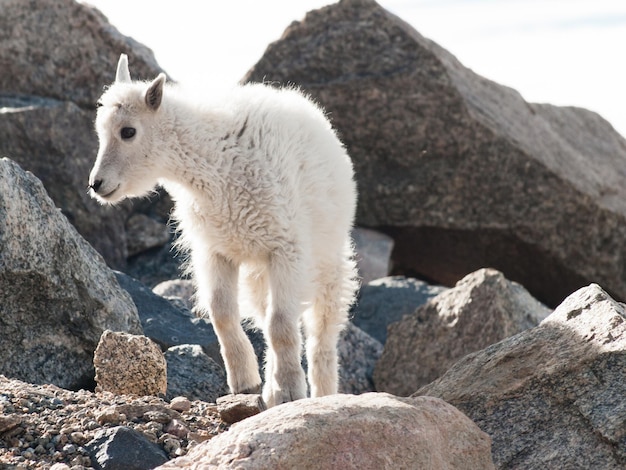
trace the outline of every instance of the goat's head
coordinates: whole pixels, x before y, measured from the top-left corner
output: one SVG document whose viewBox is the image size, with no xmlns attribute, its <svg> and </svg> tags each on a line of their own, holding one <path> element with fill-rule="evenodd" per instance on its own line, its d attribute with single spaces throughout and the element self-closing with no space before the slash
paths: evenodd
<svg viewBox="0 0 626 470">
<path fill-rule="evenodd" d="M 89 177 L 90 195 L 104 204 L 114 204 L 127 197 L 144 196 L 152 190 L 157 182 L 159 166 L 154 157 L 163 137 L 159 133 L 158 121 L 166 75 L 161 74 L 150 83 L 131 81 L 127 56 L 122 53 L 118 63 L 115 82 L 107 89 L 98 102 L 97 116 L 95 125 L 100 145 L 96 161 Z"/>
</svg>

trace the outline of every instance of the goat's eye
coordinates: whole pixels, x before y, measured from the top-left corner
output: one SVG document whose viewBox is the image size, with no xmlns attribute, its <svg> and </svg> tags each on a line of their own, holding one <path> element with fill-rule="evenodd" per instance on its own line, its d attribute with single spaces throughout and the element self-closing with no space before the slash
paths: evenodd
<svg viewBox="0 0 626 470">
<path fill-rule="evenodd" d="M 136 129 L 131 127 L 124 127 L 123 129 L 122 127 L 120 134 L 122 139 L 126 140 L 130 139 L 135 136 L 136 132 Z"/>
<path fill-rule="evenodd" d="M 103 106 L 103 103 L 100 101 L 99 100 L 96 104 L 96 108 L 99 108 Z"/>
</svg>

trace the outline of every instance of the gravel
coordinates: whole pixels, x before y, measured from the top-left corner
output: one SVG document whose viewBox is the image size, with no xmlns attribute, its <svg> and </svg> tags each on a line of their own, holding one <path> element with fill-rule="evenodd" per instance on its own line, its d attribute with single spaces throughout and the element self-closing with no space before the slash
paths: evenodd
<svg viewBox="0 0 626 470">
<path fill-rule="evenodd" d="M 34 385 L 0 376 L 0 469 L 25 469 L 84 470 L 94 468 L 86 448 L 99 430 L 119 426 L 126 426 L 140 432 L 150 441 L 159 445 L 171 459 L 184 455 L 197 444 L 228 430 L 228 425 L 220 420 L 215 404 L 178 397 L 169 403 L 157 397 L 141 397 L 108 393 L 94 393 L 82 390 L 76 392 L 63 389 L 53 385 Z"/>
</svg>

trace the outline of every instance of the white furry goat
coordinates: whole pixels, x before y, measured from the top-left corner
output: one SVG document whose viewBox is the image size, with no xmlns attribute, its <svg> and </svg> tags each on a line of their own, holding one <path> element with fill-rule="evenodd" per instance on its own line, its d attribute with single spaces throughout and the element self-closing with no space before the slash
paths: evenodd
<svg viewBox="0 0 626 470">
<path fill-rule="evenodd" d="M 164 73 L 151 82 L 131 82 L 126 55 L 120 57 L 115 81 L 101 97 L 95 125 L 101 146 L 88 182 L 92 196 L 109 205 L 128 197 L 146 196 L 158 184 L 164 187 L 175 201 L 174 217 L 181 232 L 181 246 L 190 253 L 190 267 L 195 279 L 198 308 L 209 315 L 218 337 L 232 393 L 260 391 L 261 380 L 254 351 L 241 326 L 238 297 L 240 276 L 255 307 L 257 324 L 262 328 L 268 344 L 263 397 L 269 407 L 306 396 L 306 380 L 300 363 L 302 350 L 299 320 L 303 320 L 311 397 L 336 393 L 338 380 L 337 341 L 356 289 L 355 270 L 350 234 L 356 205 L 356 191 L 351 160 L 322 111 L 295 89 L 276 89 L 259 84 L 238 86 L 228 95 L 204 104 L 194 96 L 186 96 L 175 86 L 165 85 Z"/>
</svg>

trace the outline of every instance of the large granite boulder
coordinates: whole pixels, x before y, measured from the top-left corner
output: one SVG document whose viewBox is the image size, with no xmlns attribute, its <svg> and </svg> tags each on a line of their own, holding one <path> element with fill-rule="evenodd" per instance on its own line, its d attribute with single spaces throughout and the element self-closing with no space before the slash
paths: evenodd
<svg viewBox="0 0 626 470">
<path fill-rule="evenodd" d="M 493 438 L 493 462 L 501 469 L 526 468 L 556 468 L 619 469 L 626 467 L 626 371 L 626 312 L 624 304 L 617 303 L 597 285 L 590 285 L 572 294 L 548 317 L 538 326 L 463 358 L 439 379 L 417 391 L 415 395 L 426 395 L 438 397 L 456 406 Z"/>
<path fill-rule="evenodd" d="M 107 18 L 95 8 L 87 4 L 73 0 L 41 0 L 29 3 L 18 0 L 1 0 L 0 6 L 0 90 L 4 93 L 37 97 L 46 97 L 63 102 L 70 101 L 83 108 L 95 110 L 95 103 L 102 93 L 103 86 L 113 81 L 115 69 L 120 53 L 124 52 L 132 56 L 133 69 L 137 76 L 149 78 L 161 71 L 150 49 L 129 37 L 123 35 L 109 23 Z"/>
<path fill-rule="evenodd" d="M 275 407 L 233 425 L 229 431 L 195 447 L 189 454 L 164 464 L 157 469 L 184 469 L 209 468 L 232 469 L 409 469 L 493 469 L 489 438 L 458 410 L 442 401 L 431 397 L 419 397 L 415 399 L 402 399 L 386 394 L 370 393 L 358 396 L 335 395 L 314 399 L 305 399 Z"/>
<path fill-rule="evenodd" d="M 462 65 L 456 58 L 371 0 L 345 0 L 309 13 L 302 21 L 292 23 L 243 79 L 249 81 L 298 84 L 326 108 L 354 160 L 359 190 L 358 225 L 380 229 L 395 238 L 394 272 L 424 278 L 448 285 L 481 267 L 492 266 L 526 287 L 534 296 L 554 307 L 570 292 L 592 281 L 603 285 L 618 297 L 626 300 L 626 184 L 626 142 L 600 115 L 581 109 L 526 103 L 518 92 L 483 78 Z"/>
<path fill-rule="evenodd" d="M 77 229 L 104 257 L 111 267 L 125 267 L 127 254 L 126 221 L 132 206 L 128 204 L 113 210 L 101 207 L 89 197 L 86 190 L 89 171 L 96 157 L 98 142 L 93 126 L 96 102 L 104 86 L 113 82 L 116 63 L 122 51 L 130 56 L 137 77 L 150 78 L 162 71 L 150 50 L 118 32 L 101 13 L 88 5 L 71 0 L 45 0 L 33 3 L 16 0 L 2 0 L 0 4 L 0 155 L 9 157 L 41 179 L 52 199 Z"/>
<path fill-rule="evenodd" d="M 407 396 L 444 374 L 454 363 L 465 355 L 482 349 L 525 330 L 536 326 L 550 314 L 550 310 L 535 299 L 519 284 L 509 281 L 498 271 L 491 269 L 482 269 L 465 277 L 453 288 L 445 291 L 389 327 L 387 341 L 382 355 L 375 368 L 373 377 L 376 389 L 403 396 Z"/>
<path fill-rule="evenodd" d="M 103 331 L 107 329 L 141 334 L 141 327 L 136 308 L 130 297 L 118 284 L 113 273 L 105 264 L 103 259 L 76 231 L 48 197 L 41 182 L 30 173 L 23 171 L 14 161 L 4 158 L 0 160 L 0 329 L 0 374 L 34 383 L 52 383 L 65 388 L 92 387 L 94 377 L 93 354 Z"/>
</svg>

